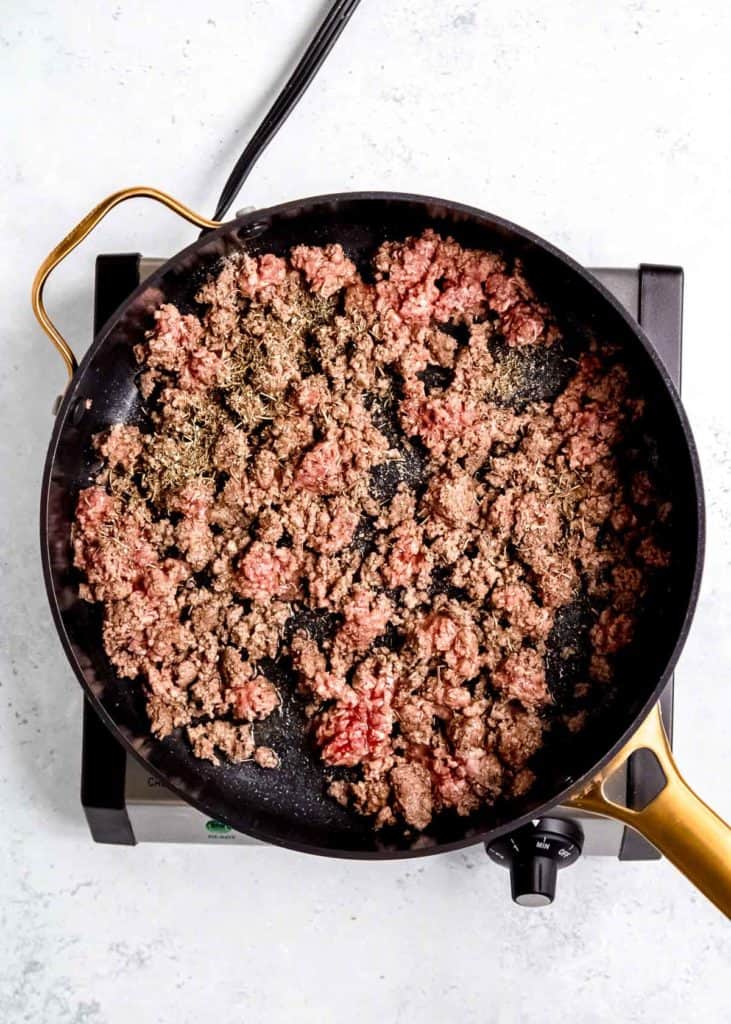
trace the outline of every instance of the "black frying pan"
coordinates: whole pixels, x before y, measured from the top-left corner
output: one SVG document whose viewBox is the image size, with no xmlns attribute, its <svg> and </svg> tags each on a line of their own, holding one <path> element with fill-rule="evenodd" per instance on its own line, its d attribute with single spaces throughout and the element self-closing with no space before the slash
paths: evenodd
<svg viewBox="0 0 731 1024">
<path fill-rule="evenodd" d="M 262 840 L 310 852 L 357 857 L 420 856 L 492 838 L 568 801 L 629 820 L 683 868 L 718 903 L 731 910 L 728 883 L 728 833 L 718 818 L 687 791 L 669 760 L 657 728 L 651 743 L 669 781 L 660 796 L 641 813 L 614 808 L 593 782 L 613 763 L 658 700 L 685 639 L 698 592 L 703 550 L 703 497 L 695 444 L 678 396 L 660 360 L 640 328 L 593 277 L 552 245 L 500 218 L 455 203 L 394 194 L 350 194 L 294 202 L 243 216 L 207 233 L 145 280 L 100 331 L 72 379 L 59 409 L 45 467 L 41 509 L 42 559 L 50 602 L 67 655 L 95 708 L 119 740 L 171 789 L 209 815 Z M 100 609 L 79 599 L 71 555 L 70 530 L 78 491 L 89 484 L 97 464 L 91 438 L 114 422 L 134 422 L 141 414 L 132 347 L 150 324 L 152 310 L 162 301 L 189 307 L 200 284 L 223 257 L 235 251 L 286 253 L 293 244 L 324 245 L 337 240 L 357 263 L 364 264 L 383 239 L 400 239 L 428 227 L 455 237 L 462 245 L 501 251 L 508 259 L 521 258 L 529 278 L 578 338 L 592 333 L 598 341 L 620 345 L 636 386 L 647 399 L 647 447 L 673 503 L 673 560 L 664 590 L 645 605 L 633 645 L 624 658 L 617 698 L 608 701 L 579 736 L 548 745 L 541 756 L 537 786 L 526 796 L 505 801 L 466 818 L 445 812 L 421 836 L 396 828 L 376 834 L 367 820 L 341 807 L 325 794 L 325 769 L 305 736 L 303 712 L 288 680 L 283 678 L 284 714 L 264 724 L 259 741 L 272 743 L 282 754 L 281 770 L 263 773 L 251 764 L 214 767 L 193 757 L 186 739 L 178 734 L 159 741 L 150 735 L 141 686 L 116 676 L 102 647 Z M 47 260 L 36 284 L 35 306 L 46 322 L 39 291 L 47 272 L 124 194 L 117 194 L 95 211 Z M 680 797 L 684 802 L 682 817 L 668 830 Z M 649 725 L 636 745 L 648 745 Z M 160 199 L 152 190 L 131 190 Z M 185 210 L 197 223 L 208 223 Z"/>
<path fill-rule="evenodd" d="M 613 816 L 641 831 L 727 913 L 731 914 L 731 838 L 727 826 L 688 789 L 674 766 L 656 705 L 686 638 L 698 591 L 703 555 L 703 496 L 697 454 L 688 423 L 672 382 L 644 333 L 596 279 L 549 243 L 498 217 L 451 202 L 385 193 L 341 194 L 296 202 L 245 215 L 220 226 L 154 189 L 139 188 L 114 194 L 93 210 L 45 260 L 33 285 L 33 305 L 38 319 L 66 361 L 71 380 L 58 412 L 45 466 L 41 500 L 41 544 L 44 575 L 54 618 L 70 661 L 94 708 L 113 733 L 161 782 L 208 815 L 264 841 L 327 855 L 374 858 L 425 855 L 495 838 L 562 803 Z M 186 739 L 176 734 L 160 741 L 150 735 L 141 685 L 117 677 L 102 649 L 100 607 L 80 601 L 69 540 L 77 492 L 89 484 L 97 464 L 91 438 L 115 422 L 134 422 L 141 414 L 132 348 L 150 324 L 152 310 L 162 302 L 190 306 L 201 283 L 222 258 L 235 251 L 286 253 L 295 244 L 341 243 L 350 257 L 363 266 L 383 241 L 400 239 L 428 227 L 452 236 L 465 246 L 502 251 L 508 260 L 522 259 L 529 279 L 578 340 L 592 336 L 621 347 L 637 388 L 647 399 L 645 447 L 673 503 L 672 562 L 663 591 L 646 601 L 633 644 L 622 661 L 620 686 L 576 737 L 558 734 L 541 754 L 536 787 L 526 796 L 503 801 L 466 818 L 443 812 L 421 836 L 398 827 L 374 833 L 369 822 L 326 797 L 324 768 L 305 736 L 303 712 L 286 677 L 279 681 L 285 702 L 281 719 L 273 715 L 258 732 L 259 742 L 272 743 L 282 755 L 282 768 L 264 773 L 251 764 L 215 767 L 193 757 Z M 78 369 L 72 352 L 45 312 L 41 296 L 47 275 L 114 205 L 135 195 L 158 200 L 204 230 L 204 235 L 142 283 L 100 331 Z M 227 183 L 216 214 L 223 217 L 253 163 L 293 107 L 358 1 L 339 0 Z M 650 747 L 664 770 L 665 787 L 646 808 L 636 812 L 611 803 L 602 784 L 634 749 Z"/>
</svg>

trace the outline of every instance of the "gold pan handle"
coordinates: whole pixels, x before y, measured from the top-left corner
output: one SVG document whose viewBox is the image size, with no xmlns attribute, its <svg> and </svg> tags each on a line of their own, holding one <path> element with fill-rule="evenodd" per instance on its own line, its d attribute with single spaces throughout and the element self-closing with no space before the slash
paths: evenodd
<svg viewBox="0 0 731 1024">
<path fill-rule="evenodd" d="M 683 779 L 674 761 L 662 722 L 659 706 L 656 706 L 628 743 L 583 793 L 571 799 L 571 806 L 619 820 L 636 830 L 648 840 L 727 916 L 731 918 L 731 828 L 696 795 Z M 634 810 L 616 803 L 607 796 L 603 786 L 633 751 L 647 749 L 655 755 L 662 769 L 666 782 L 661 791 L 641 810 Z"/>
<path fill-rule="evenodd" d="M 79 245 L 94 228 L 115 206 L 129 199 L 142 197 L 155 200 L 196 226 L 203 229 L 212 229 L 220 226 L 220 222 L 202 217 L 171 196 L 152 187 L 138 186 L 115 192 L 102 201 L 83 218 L 52 251 L 43 262 L 36 274 L 32 286 L 31 299 L 33 310 L 41 326 L 63 359 L 71 380 L 78 365 L 72 349 L 52 322 L 46 311 L 43 301 L 43 289 L 52 270 L 75 248 Z"/>
</svg>

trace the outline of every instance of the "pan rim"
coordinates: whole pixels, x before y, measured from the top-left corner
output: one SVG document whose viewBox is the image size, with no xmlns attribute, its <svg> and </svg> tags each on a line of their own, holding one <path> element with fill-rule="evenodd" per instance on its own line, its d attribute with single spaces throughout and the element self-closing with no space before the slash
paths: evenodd
<svg viewBox="0 0 731 1024">
<path fill-rule="evenodd" d="M 186 792 L 134 747 L 92 690 L 78 662 L 62 616 L 53 582 L 49 532 L 49 505 L 50 487 L 57 447 L 86 371 L 123 309 L 168 272 L 172 265 L 198 248 L 204 240 L 228 234 L 266 218 L 343 202 L 389 202 L 440 208 L 513 234 L 553 257 L 584 280 L 622 320 L 642 346 L 664 386 L 685 441 L 694 488 L 696 554 L 694 568 L 682 621 L 665 667 L 631 723 L 590 768 L 535 808 L 505 823 L 455 840 L 412 848 L 339 849 L 283 839 L 252 827 L 243 833 L 263 842 L 304 853 L 355 860 L 404 859 L 450 852 L 493 840 L 566 803 L 567 799 L 583 790 L 625 745 L 658 700 L 682 652 L 694 615 L 700 590 L 705 550 L 705 502 L 698 449 L 679 393 L 662 360 L 642 328 L 608 289 L 590 272 L 557 246 L 516 223 L 478 208 L 448 200 L 418 194 L 383 191 L 337 192 L 299 199 L 251 211 L 225 222 L 170 257 L 123 301 L 97 333 L 85 353 L 57 411 L 45 461 L 41 487 L 40 524 L 41 558 L 45 586 L 55 626 L 67 656 L 86 698 L 114 737 L 143 767 L 180 798 L 210 818 L 210 809 L 194 796 Z"/>
</svg>

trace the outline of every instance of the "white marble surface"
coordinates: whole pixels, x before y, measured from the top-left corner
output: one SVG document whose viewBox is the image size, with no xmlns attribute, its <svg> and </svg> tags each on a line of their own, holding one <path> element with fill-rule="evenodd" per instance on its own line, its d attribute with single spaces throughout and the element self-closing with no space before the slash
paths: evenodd
<svg viewBox="0 0 731 1024">
<path fill-rule="evenodd" d="M 41 584 L 36 521 L 40 473 L 63 371 L 31 317 L 27 294 L 35 266 L 76 220 L 106 192 L 140 181 L 164 187 L 209 213 L 228 169 L 325 3 L 320 0 L 80 3 L 28 0 L 5 5 L 0 25 L 3 159 L 0 163 L 2 293 L 0 396 L 2 471 L 0 685 L 0 1021 L 42 1024 L 267 1020 L 273 1022 L 522 1022 L 571 1019 L 587 1024 L 731 1019 L 728 997 L 729 931 L 718 914 L 669 865 L 584 861 L 562 876 L 558 903 L 539 913 L 511 906 L 503 876 L 478 851 L 404 864 L 341 863 L 264 849 L 104 848 L 91 844 L 78 801 L 81 695 L 54 633 Z M 248 184 L 239 204 L 265 204 L 308 194 L 373 187 L 448 196 L 502 213 L 550 238 L 587 264 L 680 263 L 687 271 L 684 394 L 700 448 L 708 495 L 708 560 L 701 602 L 677 675 L 677 754 L 690 781 L 727 817 L 731 586 L 728 241 L 731 230 L 729 113 L 731 18 L 726 2 L 616 0 L 612 4 L 527 0 L 504 4 L 431 0 L 364 0 L 339 46 Z M 145 204 L 118 210 L 57 276 L 48 290 L 49 307 L 80 353 L 90 338 L 92 265 L 95 251 L 173 252 L 193 236 L 187 227 Z"/>
</svg>

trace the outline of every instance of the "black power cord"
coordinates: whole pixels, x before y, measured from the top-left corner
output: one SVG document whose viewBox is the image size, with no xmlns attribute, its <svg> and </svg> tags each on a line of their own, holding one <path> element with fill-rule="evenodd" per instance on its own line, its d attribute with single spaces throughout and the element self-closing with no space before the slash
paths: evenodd
<svg viewBox="0 0 731 1024">
<path fill-rule="evenodd" d="M 213 217 L 214 221 L 223 219 L 260 156 L 299 101 L 348 22 L 360 0 L 337 0 L 333 4 L 296 68 L 241 155 L 224 186 Z"/>
</svg>

